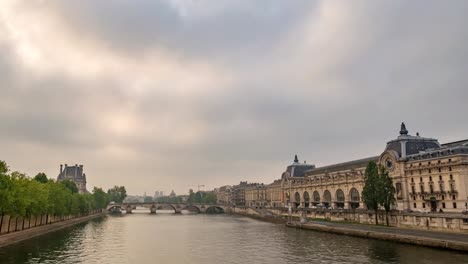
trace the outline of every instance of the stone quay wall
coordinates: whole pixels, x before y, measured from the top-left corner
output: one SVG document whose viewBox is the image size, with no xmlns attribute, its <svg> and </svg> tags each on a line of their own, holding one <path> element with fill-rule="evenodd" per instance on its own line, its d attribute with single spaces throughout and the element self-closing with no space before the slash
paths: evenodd
<svg viewBox="0 0 468 264">
<path fill-rule="evenodd" d="M 23 241 L 24 240 L 68 227 L 100 217 L 107 215 L 99 209 L 87 215 L 71 216 L 65 216 L 61 217 L 55 216 L 48 216 L 46 215 L 28 218 L 14 217 L 4 216 L 3 224 L 0 235 L 0 247 L 2 247 Z M 8 227 L 10 231 L 8 234 Z"/>
<path fill-rule="evenodd" d="M 389 225 L 395 227 L 408 228 L 438 231 L 444 231 L 462 233 L 468 233 L 468 215 L 464 214 L 432 213 L 414 213 L 395 211 L 393 212 L 389 212 Z M 316 209 L 308 209 L 306 210 L 292 210 L 291 217 L 298 218 L 305 217 L 309 219 L 314 219 L 341 222 L 348 222 L 375 225 L 375 211 L 359 210 L 338 210 Z M 289 218 L 289 214 L 287 209 L 268 209 L 275 214 L 280 215 L 285 218 Z M 378 211 L 378 218 L 379 224 L 385 224 L 386 220 L 385 211 Z"/>
</svg>

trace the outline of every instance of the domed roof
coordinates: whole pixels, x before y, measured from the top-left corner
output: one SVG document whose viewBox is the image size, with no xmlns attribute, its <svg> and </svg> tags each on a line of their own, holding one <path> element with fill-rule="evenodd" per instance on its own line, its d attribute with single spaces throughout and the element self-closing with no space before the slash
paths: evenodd
<svg viewBox="0 0 468 264">
<path fill-rule="evenodd" d="M 437 139 L 421 137 L 419 133 L 415 136 L 410 135 L 404 123 L 401 124 L 400 135 L 397 139 L 388 142 L 385 151 L 392 150 L 397 152 L 401 157 L 405 158 L 406 156 L 416 154 L 420 152 L 432 149 L 436 149 L 441 147 Z"/>
</svg>

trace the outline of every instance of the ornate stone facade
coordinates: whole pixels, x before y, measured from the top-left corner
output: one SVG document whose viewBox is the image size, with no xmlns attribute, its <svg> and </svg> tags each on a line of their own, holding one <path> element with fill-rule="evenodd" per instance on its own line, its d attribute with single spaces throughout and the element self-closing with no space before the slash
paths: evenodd
<svg viewBox="0 0 468 264">
<path fill-rule="evenodd" d="M 384 151 L 381 155 L 359 160 L 322 167 L 305 170 L 302 176 L 291 175 L 291 166 L 298 165 L 297 160 L 283 173 L 281 183 L 282 195 L 282 206 L 286 206 L 289 201 L 296 207 L 307 207 L 320 206 L 336 208 L 364 208 L 361 193 L 364 186 L 364 174 L 367 164 L 371 161 L 375 161 L 386 168 L 393 180 L 396 190 L 396 196 L 397 202 L 394 209 L 405 210 L 417 210 L 459 212 L 466 208 L 468 200 L 468 140 L 454 142 L 440 145 L 437 139 L 409 135 L 404 122 L 401 127 L 400 134 L 396 139 L 388 142 Z"/>
<path fill-rule="evenodd" d="M 64 166 L 60 164 L 60 173 L 57 178 L 57 181 L 69 180 L 74 182 L 76 185 L 78 189 L 79 193 L 86 193 L 88 192 L 86 186 L 86 175 L 83 171 L 83 165 L 68 166 L 66 163 Z"/>
</svg>

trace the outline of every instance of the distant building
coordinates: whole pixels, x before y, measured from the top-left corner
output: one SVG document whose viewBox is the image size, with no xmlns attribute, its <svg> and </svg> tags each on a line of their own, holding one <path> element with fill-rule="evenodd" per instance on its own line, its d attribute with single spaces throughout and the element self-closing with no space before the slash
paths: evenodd
<svg viewBox="0 0 468 264">
<path fill-rule="evenodd" d="M 163 191 L 155 191 L 154 195 L 154 199 L 156 199 L 160 197 L 163 197 L 164 196 Z"/>
<path fill-rule="evenodd" d="M 79 193 L 88 193 L 86 186 L 86 175 L 83 171 L 83 165 L 74 164 L 76 165 L 74 166 L 68 166 L 66 163 L 64 166 L 60 164 L 60 173 L 57 178 L 57 181 L 69 180 L 75 183 L 78 189 Z"/>
<path fill-rule="evenodd" d="M 364 178 L 366 167 L 370 161 L 376 162 L 387 170 L 392 179 L 396 192 L 395 196 L 396 200 L 394 209 L 403 210 L 425 210 L 451 212 L 460 212 L 468 207 L 468 155 L 468 140 L 440 144 L 437 139 L 422 137 L 418 133 L 414 136 L 410 135 L 402 122 L 399 136 L 395 139 L 387 142 L 385 150 L 378 156 L 315 168 L 307 169 L 296 176 L 296 168 L 292 169 L 297 160 L 283 173 L 282 182 L 282 203 L 287 204 L 289 200 L 296 207 L 310 207 L 320 205 L 336 208 L 363 208 L 362 192 L 364 185 Z"/>
<path fill-rule="evenodd" d="M 169 196 L 170 197 L 176 197 L 176 192 L 175 194 L 174 190 L 172 190 Z"/>
<path fill-rule="evenodd" d="M 232 186 L 226 185 L 215 189 L 214 192 L 216 194 L 217 198 L 217 202 L 218 204 L 227 205 L 231 205 L 232 203 Z"/>
</svg>

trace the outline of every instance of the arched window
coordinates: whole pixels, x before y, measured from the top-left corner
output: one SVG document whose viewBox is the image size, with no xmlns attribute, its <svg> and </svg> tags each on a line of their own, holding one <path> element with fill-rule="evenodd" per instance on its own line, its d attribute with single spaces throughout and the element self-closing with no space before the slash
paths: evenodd
<svg viewBox="0 0 468 264">
<path fill-rule="evenodd" d="M 336 198 L 337 202 L 344 202 L 345 200 L 344 192 L 340 189 L 339 188 L 336 192 Z"/>
<path fill-rule="evenodd" d="M 325 190 L 323 195 L 324 199 L 323 205 L 327 207 L 329 207 L 331 203 L 331 193 L 327 190 Z"/>
<path fill-rule="evenodd" d="M 313 194 L 314 205 L 318 205 L 320 202 L 320 195 L 318 191 L 314 191 Z"/>
<path fill-rule="evenodd" d="M 360 199 L 359 193 L 356 188 L 352 188 L 350 191 L 350 202 L 351 208 L 353 208 L 354 209 L 359 207 L 359 203 Z"/>
<path fill-rule="evenodd" d="M 345 199 L 344 192 L 340 189 L 339 188 L 336 192 L 336 208 L 344 208 L 344 203 Z"/>
<path fill-rule="evenodd" d="M 298 208 L 300 204 L 300 195 L 297 191 L 295 194 L 295 208 Z"/>
<path fill-rule="evenodd" d="M 309 194 L 306 190 L 303 195 L 304 201 L 304 207 L 307 208 L 309 207 L 310 199 Z"/>
</svg>

